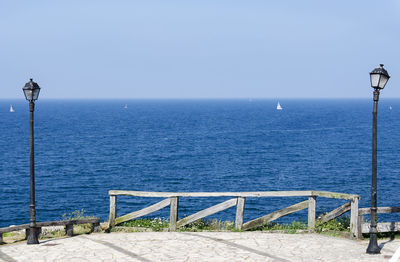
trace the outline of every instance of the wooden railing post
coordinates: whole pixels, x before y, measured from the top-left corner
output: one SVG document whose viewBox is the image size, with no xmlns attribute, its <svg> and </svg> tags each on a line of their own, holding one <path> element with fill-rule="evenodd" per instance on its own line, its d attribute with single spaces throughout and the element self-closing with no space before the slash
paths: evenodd
<svg viewBox="0 0 400 262">
<path fill-rule="evenodd" d="M 91 231 L 90 231 L 91 233 L 96 232 L 101 232 L 100 222 L 94 222 L 96 223 L 92 223 L 91 226 Z"/>
<path fill-rule="evenodd" d="M 169 229 L 171 232 L 176 231 L 177 228 L 178 212 L 179 198 L 177 197 L 170 197 L 170 225 Z"/>
<path fill-rule="evenodd" d="M 235 223 L 235 227 L 237 230 L 241 230 L 243 226 L 244 209 L 245 207 L 245 197 L 238 197 L 237 199 L 236 216 Z"/>
<path fill-rule="evenodd" d="M 359 213 L 358 216 L 357 224 L 358 222 L 357 229 L 357 233 L 356 237 L 357 239 L 361 239 L 363 238 L 362 235 L 362 224 L 364 223 L 364 219 L 363 215 Z"/>
<path fill-rule="evenodd" d="M 72 223 L 68 223 L 67 225 L 66 223 L 65 230 L 67 235 L 71 237 L 72 237 L 74 233 L 73 232 L 73 225 Z"/>
<path fill-rule="evenodd" d="M 116 200 L 117 196 L 115 195 L 110 195 L 110 206 L 109 219 L 109 223 L 108 230 L 112 230 L 110 229 L 115 226 L 115 221 L 117 213 L 116 212 Z"/>
<path fill-rule="evenodd" d="M 309 196 L 308 205 L 308 230 L 313 231 L 315 230 L 315 226 L 316 210 L 316 196 Z"/>
<path fill-rule="evenodd" d="M 0 233 L 0 244 L 3 243 L 3 233 Z"/>
<path fill-rule="evenodd" d="M 350 227 L 350 231 L 352 235 L 352 237 L 359 238 L 360 238 L 359 214 L 358 205 L 359 199 L 356 197 L 351 200 L 351 208 Z"/>
</svg>

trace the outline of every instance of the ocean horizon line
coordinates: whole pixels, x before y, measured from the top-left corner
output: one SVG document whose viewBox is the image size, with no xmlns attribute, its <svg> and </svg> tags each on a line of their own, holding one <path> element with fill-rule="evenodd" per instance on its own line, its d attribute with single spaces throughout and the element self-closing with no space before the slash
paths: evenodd
<svg viewBox="0 0 400 262">
<path fill-rule="evenodd" d="M 38 100 L 45 100 L 47 101 L 52 100 L 57 101 L 63 100 L 67 101 L 78 100 L 83 101 L 81 100 L 105 101 L 103 100 L 110 101 L 119 101 L 123 100 L 128 101 L 220 101 L 263 101 L 294 100 L 372 100 L 372 97 L 334 97 L 330 98 L 324 97 L 317 98 L 312 97 L 294 98 L 287 97 L 275 98 L 257 98 L 250 97 L 246 98 L 42 98 Z M 21 100 L 26 100 L 22 97 L 20 98 L 0 98 L 0 101 Z M 381 99 L 388 100 L 399 100 L 400 97 L 385 97 Z"/>
</svg>

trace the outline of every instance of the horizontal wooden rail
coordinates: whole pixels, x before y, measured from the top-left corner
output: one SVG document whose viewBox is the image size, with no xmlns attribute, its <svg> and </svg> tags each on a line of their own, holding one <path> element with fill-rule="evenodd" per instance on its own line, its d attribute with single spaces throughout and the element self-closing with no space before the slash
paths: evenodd
<svg viewBox="0 0 400 262">
<path fill-rule="evenodd" d="M 400 222 L 380 222 L 382 223 L 377 223 L 377 231 L 381 233 L 386 232 L 393 232 L 400 231 Z M 361 225 L 361 229 L 362 233 L 370 233 L 370 223 L 364 223 Z"/>
<path fill-rule="evenodd" d="M 285 197 L 316 196 L 328 198 L 332 198 L 350 200 L 356 198 L 360 198 L 360 195 L 331 192 L 325 191 L 271 191 L 249 192 L 158 192 L 136 191 L 114 190 L 110 190 L 108 195 L 112 196 L 123 195 L 141 197 L 160 197 L 164 198 L 171 197 Z"/>
<path fill-rule="evenodd" d="M 65 226 L 65 229 L 68 236 L 73 236 L 73 225 L 82 224 L 92 224 L 92 228 L 91 232 L 97 232 L 101 231 L 100 226 L 100 218 L 87 218 L 87 219 L 65 220 L 57 221 L 37 222 L 36 225 L 37 228 L 40 228 L 40 232 L 42 227 L 53 226 Z M 8 227 L 0 228 L 0 243 L 3 241 L 2 236 L 3 233 L 17 231 L 25 229 L 25 230 L 29 231 L 30 225 L 28 224 L 24 224 L 22 225 L 12 226 Z M 28 232 L 25 234 L 28 235 Z"/>
<path fill-rule="evenodd" d="M 370 233 L 370 223 L 365 223 L 364 220 L 364 215 L 369 215 L 371 211 L 371 208 L 360 208 L 358 211 L 358 238 L 362 238 L 362 233 Z M 393 232 L 400 231 L 400 222 L 379 222 L 381 223 L 377 223 L 377 231 L 380 232 Z M 400 213 L 400 209 L 399 205 L 394 207 L 378 207 L 377 209 L 377 213 Z"/>
<path fill-rule="evenodd" d="M 360 199 L 360 196 L 355 194 L 350 194 L 333 192 L 325 191 L 311 191 L 311 196 L 315 196 L 327 198 L 342 199 L 347 200 Z"/>
<path fill-rule="evenodd" d="M 378 207 L 377 209 L 377 213 L 399 213 L 400 211 L 400 207 Z M 370 214 L 370 208 L 360 208 L 359 210 L 359 214 L 362 215 Z"/>
<path fill-rule="evenodd" d="M 110 190 L 108 195 L 124 195 L 140 197 L 201 197 L 278 197 L 301 196 L 310 196 L 312 191 L 273 191 L 251 192 L 156 192 L 134 191 Z"/>
<path fill-rule="evenodd" d="M 109 190 L 110 201 L 109 232 L 113 226 L 151 213 L 166 207 L 170 205 L 170 231 L 175 231 L 177 228 L 182 227 L 197 220 L 208 216 L 229 208 L 236 206 L 235 228 L 239 230 L 246 230 L 257 227 L 292 213 L 308 208 L 308 227 L 311 232 L 315 229 L 316 198 L 319 197 L 349 200 L 351 201 L 324 216 L 323 222 L 333 219 L 351 209 L 351 228 L 354 235 L 359 227 L 357 218 L 358 216 L 358 205 L 359 195 L 322 191 L 267 191 L 245 192 L 154 192 L 138 191 L 116 190 Z M 245 204 L 245 199 L 251 197 L 308 197 L 308 200 L 293 205 L 245 223 L 243 223 Z M 233 197 L 233 198 L 208 208 L 195 213 L 178 221 L 179 197 Z M 117 196 L 120 195 L 139 197 L 166 198 L 164 200 L 140 210 L 118 217 L 117 216 Z"/>
</svg>

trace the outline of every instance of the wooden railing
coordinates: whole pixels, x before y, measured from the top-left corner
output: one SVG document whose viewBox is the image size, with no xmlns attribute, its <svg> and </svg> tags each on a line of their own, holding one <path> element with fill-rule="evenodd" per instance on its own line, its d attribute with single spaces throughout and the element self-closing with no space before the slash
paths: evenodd
<svg viewBox="0 0 400 262">
<path fill-rule="evenodd" d="M 133 191 L 109 190 L 110 202 L 109 225 L 108 231 L 113 227 L 124 222 L 144 216 L 166 207 L 170 205 L 170 231 L 176 231 L 177 229 L 195 221 L 232 207 L 236 206 L 235 228 L 239 230 L 248 230 L 262 225 L 298 211 L 308 208 L 308 228 L 311 232 L 315 229 L 316 215 L 316 201 L 317 197 L 331 198 L 348 200 L 350 201 L 326 214 L 320 218 L 322 222 L 326 222 L 335 218 L 350 210 L 351 211 L 350 228 L 353 237 L 358 237 L 360 228 L 359 223 L 358 203 L 360 198 L 359 195 L 321 191 L 273 191 L 251 192 L 192 192 L 188 193 L 184 192 L 155 192 Z M 308 199 L 296 204 L 244 223 L 243 219 L 244 215 L 246 198 L 250 197 L 307 197 Z M 232 197 L 233 198 L 178 220 L 179 197 Z M 139 197 L 147 197 L 166 198 L 161 201 L 140 210 L 118 217 L 116 211 L 118 195 L 123 195 Z"/>
<path fill-rule="evenodd" d="M 88 218 L 86 219 L 67 220 L 57 221 L 37 222 L 36 225 L 38 229 L 39 227 L 38 233 L 40 234 L 41 233 L 41 229 L 42 227 L 51 226 L 65 226 L 65 230 L 67 235 L 69 236 L 73 236 L 73 226 L 79 224 L 92 224 L 91 232 L 99 232 L 101 231 L 100 226 L 100 219 L 98 218 Z M 22 225 L 12 226 L 8 227 L 0 228 L 0 243 L 4 242 L 3 241 L 3 233 L 17 231 L 25 229 L 26 231 L 25 235 L 27 236 L 29 234 L 29 230 L 30 228 L 29 224 L 24 224 Z"/>
<path fill-rule="evenodd" d="M 359 211 L 358 216 L 359 214 L 357 226 L 360 228 L 356 231 L 358 232 L 357 238 L 361 238 L 362 237 L 362 233 L 369 233 L 370 231 L 370 223 L 365 223 L 364 220 L 364 215 L 369 215 L 371 210 L 371 208 L 360 208 Z M 400 231 L 400 222 L 380 222 L 382 223 L 377 223 L 377 231 L 380 232 L 393 232 Z M 377 213 L 400 213 L 400 207 L 378 207 L 377 209 Z"/>
</svg>

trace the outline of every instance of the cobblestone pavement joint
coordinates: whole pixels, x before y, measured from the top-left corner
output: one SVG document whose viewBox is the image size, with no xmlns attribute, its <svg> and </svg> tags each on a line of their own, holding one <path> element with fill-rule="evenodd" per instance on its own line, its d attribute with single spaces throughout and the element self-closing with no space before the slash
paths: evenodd
<svg viewBox="0 0 400 262">
<path fill-rule="evenodd" d="M 170 261 L 194 261 L 198 262 L 205 261 L 268 261 L 286 262 L 339 261 L 388 261 L 400 246 L 400 240 L 383 240 L 378 243 L 383 248 L 380 255 L 369 255 L 365 253 L 368 241 L 359 241 L 327 236 L 316 234 L 283 234 L 255 232 L 145 232 L 143 233 L 101 233 L 77 236 L 69 238 L 42 240 L 39 245 L 28 245 L 24 242 L 0 246 L 0 261 L 66 261 L 70 262 L 79 261 L 138 261 L 147 262 Z"/>
</svg>

